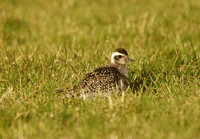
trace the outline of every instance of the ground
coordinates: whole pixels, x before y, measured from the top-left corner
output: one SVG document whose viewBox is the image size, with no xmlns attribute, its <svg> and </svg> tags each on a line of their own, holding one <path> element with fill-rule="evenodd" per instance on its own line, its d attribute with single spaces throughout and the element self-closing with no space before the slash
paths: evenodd
<svg viewBox="0 0 200 139">
<path fill-rule="evenodd" d="M 166 1 L 156 0 L 60 0 L 0 0 L 0 138 L 113 138 L 199 138 L 200 134 L 200 15 L 200 0 L 168 0 Z M 129 52 L 129 56 L 137 61 L 133 63 L 129 63 L 128 67 L 131 79 L 131 88 L 122 94 L 106 96 L 89 97 L 85 100 L 76 97 L 72 98 L 61 99 L 61 95 L 56 93 L 56 88 L 66 88 L 75 85 L 86 73 L 91 71 L 96 67 L 108 64 L 112 50 L 122 46 Z"/>
</svg>

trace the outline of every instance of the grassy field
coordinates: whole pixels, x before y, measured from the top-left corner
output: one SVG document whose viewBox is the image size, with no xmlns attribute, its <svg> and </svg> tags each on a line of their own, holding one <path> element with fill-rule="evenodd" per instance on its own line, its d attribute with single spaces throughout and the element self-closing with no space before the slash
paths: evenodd
<svg viewBox="0 0 200 139">
<path fill-rule="evenodd" d="M 109 138 L 113 139 L 122 138 L 200 138 L 200 0 L 194 0 L 74 0 L 0 0 L 0 138 L 89 138 Z M 95 100 L 89 96 L 85 101 L 78 98 L 70 98 L 62 100 L 60 95 L 54 91 L 58 88 L 66 88 L 76 84 L 86 73 L 91 71 L 96 67 L 108 64 L 111 53 L 117 47 L 122 47 L 128 50 L 130 57 L 136 59 L 136 63 L 127 64 L 131 78 L 132 88 L 125 92 L 124 102 L 121 95 L 101 96 L 96 96 Z"/>
</svg>

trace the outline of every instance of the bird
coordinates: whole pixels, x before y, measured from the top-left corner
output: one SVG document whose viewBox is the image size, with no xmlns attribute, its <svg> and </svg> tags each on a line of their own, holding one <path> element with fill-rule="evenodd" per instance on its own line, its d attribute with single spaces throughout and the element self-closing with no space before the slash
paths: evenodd
<svg viewBox="0 0 200 139">
<path fill-rule="evenodd" d="M 110 59 L 110 64 L 108 65 L 99 67 L 95 69 L 91 72 L 87 73 L 80 82 L 71 89 L 67 89 L 66 93 L 70 94 L 79 93 L 77 92 L 84 94 L 92 93 L 93 94 L 96 92 L 110 92 L 115 91 L 117 92 L 127 90 L 130 86 L 130 77 L 128 72 L 127 63 L 127 62 L 136 60 L 129 58 L 128 53 L 124 48 L 116 48 L 112 53 Z M 64 91 L 63 89 L 59 89 L 58 88 L 57 93 L 60 93 Z"/>
</svg>

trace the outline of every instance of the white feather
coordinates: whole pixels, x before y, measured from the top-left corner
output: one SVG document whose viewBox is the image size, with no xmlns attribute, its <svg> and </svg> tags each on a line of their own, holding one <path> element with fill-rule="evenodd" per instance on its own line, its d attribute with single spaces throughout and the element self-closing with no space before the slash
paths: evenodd
<svg viewBox="0 0 200 139">
<path fill-rule="evenodd" d="M 124 56 L 124 54 L 117 52 L 113 52 L 111 56 L 111 63 L 115 64 L 115 60 L 114 57 L 119 55 Z"/>
</svg>

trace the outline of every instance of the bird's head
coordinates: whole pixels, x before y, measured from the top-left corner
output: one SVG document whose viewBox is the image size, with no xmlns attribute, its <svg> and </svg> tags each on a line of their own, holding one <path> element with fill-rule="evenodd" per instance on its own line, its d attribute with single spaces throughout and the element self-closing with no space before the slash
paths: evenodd
<svg viewBox="0 0 200 139">
<path fill-rule="evenodd" d="M 120 48 L 116 49 L 116 50 L 112 52 L 111 59 L 111 61 L 110 61 L 112 65 L 121 66 L 125 66 L 128 61 L 136 61 L 134 60 L 129 58 L 128 55 L 127 51 L 126 50 L 122 48 Z"/>
</svg>

